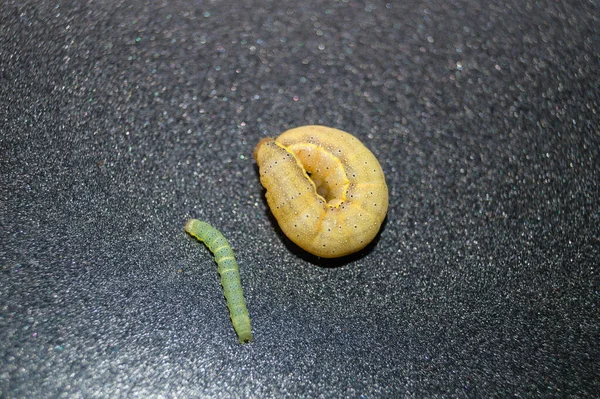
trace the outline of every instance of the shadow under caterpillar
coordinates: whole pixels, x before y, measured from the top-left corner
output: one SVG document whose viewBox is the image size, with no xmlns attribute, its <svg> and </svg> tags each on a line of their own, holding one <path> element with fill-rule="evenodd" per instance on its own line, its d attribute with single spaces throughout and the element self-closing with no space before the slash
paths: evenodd
<svg viewBox="0 0 600 399">
<path fill-rule="evenodd" d="M 231 320 L 234 328 L 241 344 L 252 341 L 251 323 L 244 296 L 239 273 L 239 268 L 234 256 L 234 254 L 226 238 L 216 229 L 206 222 L 194 219 L 190 219 L 185 226 L 185 231 L 194 237 L 203 242 L 214 255 L 218 267 L 218 271 L 229 311 Z"/>
<path fill-rule="evenodd" d="M 323 126 L 310 125 L 288 130 L 275 139 L 271 138 L 262 139 L 253 151 L 259 170 L 261 183 L 266 190 L 267 203 L 284 234 L 301 248 L 314 255 L 326 258 L 341 257 L 358 251 L 370 243 L 377 234 L 386 215 L 388 206 L 388 191 L 382 168 L 372 152 L 355 137 L 340 130 Z"/>
</svg>

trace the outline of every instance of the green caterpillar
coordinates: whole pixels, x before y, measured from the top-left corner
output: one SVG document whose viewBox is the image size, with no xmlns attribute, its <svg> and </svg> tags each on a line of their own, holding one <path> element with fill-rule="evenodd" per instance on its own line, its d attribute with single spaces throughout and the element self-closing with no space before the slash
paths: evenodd
<svg viewBox="0 0 600 399">
<path fill-rule="evenodd" d="M 224 292 L 232 323 L 241 344 L 252 341 L 252 336 L 250 319 L 242 289 L 238 265 L 235 259 L 234 254 L 227 240 L 220 231 L 205 222 L 191 218 L 185 225 L 185 231 L 199 240 L 203 242 L 214 255 Z"/>
</svg>

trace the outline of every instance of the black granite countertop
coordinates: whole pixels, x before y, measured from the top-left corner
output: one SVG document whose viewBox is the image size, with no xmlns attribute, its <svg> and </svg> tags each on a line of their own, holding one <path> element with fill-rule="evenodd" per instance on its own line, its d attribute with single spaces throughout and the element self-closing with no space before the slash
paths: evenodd
<svg viewBox="0 0 600 399">
<path fill-rule="evenodd" d="M 442 0 L 392 2 L 324 1 L 4 1 L 0 9 L 0 398 L 190 398 L 585 397 L 600 396 L 600 7 L 598 1 Z M 260 139 L 306 124 L 323 124 L 353 133 L 377 156 L 385 172 L 391 200 L 387 219 L 375 243 L 357 255 L 332 262 L 310 257 L 282 236 L 266 204 L 251 152 Z M 207 249 L 182 231 L 189 217 L 205 219 L 223 232 L 235 250 L 253 326 L 255 342 L 239 346 L 229 319 L 213 258 Z"/>
</svg>

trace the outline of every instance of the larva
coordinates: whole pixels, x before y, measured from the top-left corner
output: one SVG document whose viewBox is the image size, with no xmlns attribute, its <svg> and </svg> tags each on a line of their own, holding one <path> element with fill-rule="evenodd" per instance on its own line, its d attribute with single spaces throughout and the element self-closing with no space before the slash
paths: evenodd
<svg viewBox="0 0 600 399">
<path fill-rule="evenodd" d="M 373 154 L 355 137 L 340 130 L 323 126 L 304 126 L 285 131 L 277 139 L 267 138 L 260 141 L 254 151 L 254 157 L 258 165 L 261 183 L 266 190 L 267 203 L 285 235 L 303 249 L 315 255 L 326 258 L 340 257 L 358 251 L 371 242 L 378 232 L 387 212 L 388 204 L 388 191 L 382 168 Z"/>
<path fill-rule="evenodd" d="M 235 259 L 234 254 L 226 238 L 216 229 L 206 222 L 194 219 L 190 219 L 185 226 L 185 231 L 204 243 L 213 254 L 217 263 L 223 289 L 233 326 L 238 336 L 240 343 L 246 343 L 252 340 L 251 324 L 249 314 L 247 309 L 240 278 L 238 265 Z"/>
</svg>

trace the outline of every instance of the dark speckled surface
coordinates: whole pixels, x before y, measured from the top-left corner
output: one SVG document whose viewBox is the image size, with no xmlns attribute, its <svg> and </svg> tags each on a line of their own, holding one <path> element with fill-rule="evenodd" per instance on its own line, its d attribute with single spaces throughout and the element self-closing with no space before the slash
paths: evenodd
<svg viewBox="0 0 600 399">
<path fill-rule="evenodd" d="M 241 397 L 273 398 L 506 397 L 599 396 L 600 326 L 600 9 L 597 1 L 406 1 L 402 2 L 312 1 L 227 1 L 63 2 L 7 0 L 0 5 L 0 397 L 13 398 L 126 398 Z M 390 191 L 389 215 L 377 243 L 358 256 L 331 263 L 310 259 L 280 235 L 266 206 L 252 156 L 253 146 L 263 137 L 305 124 L 324 124 L 354 133 L 375 153 L 384 168 Z M 188 217 L 205 219 L 225 233 L 237 254 L 255 337 L 253 344 L 238 346 L 226 309 L 212 255 L 182 231 Z"/>
</svg>

